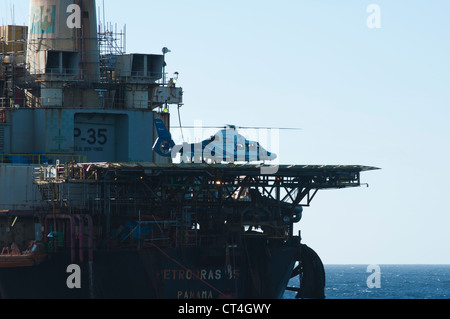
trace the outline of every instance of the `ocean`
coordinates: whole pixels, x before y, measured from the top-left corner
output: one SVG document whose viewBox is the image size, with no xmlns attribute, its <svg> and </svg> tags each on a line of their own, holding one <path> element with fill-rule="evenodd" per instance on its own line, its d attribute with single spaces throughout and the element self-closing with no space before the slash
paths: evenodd
<svg viewBox="0 0 450 319">
<path fill-rule="evenodd" d="M 325 293 L 327 299 L 402 299 L 426 299 L 430 300 L 441 299 L 450 299 L 450 265 L 376 265 L 372 266 L 366 265 L 325 265 L 326 277 L 326 288 Z M 287 291 L 284 296 L 284 299 L 295 299 L 296 293 Z M 298 277 L 291 280 L 290 285 L 298 287 L 299 282 Z"/>
</svg>

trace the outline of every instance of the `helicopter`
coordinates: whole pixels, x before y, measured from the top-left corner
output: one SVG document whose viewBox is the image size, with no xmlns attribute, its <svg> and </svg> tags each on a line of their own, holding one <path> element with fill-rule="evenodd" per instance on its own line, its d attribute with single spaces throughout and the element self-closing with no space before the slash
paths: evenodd
<svg viewBox="0 0 450 319">
<path fill-rule="evenodd" d="M 273 161 L 277 159 L 277 154 L 267 151 L 259 142 L 247 140 L 244 136 L 238 133 L 236 125 L 228 125 L 209 138 L 197 143 L 183 143 L 183 145 L 176 145 L 172 138 L 171 134 L 161 119 L 155 119 L 154 121 L 158 136 L 153 146 L 153 150 L 161 156 L 175 158 L 179 153 L 183 162 L 206 163 L 215 163 L 258 162 Z"/>
</svg>

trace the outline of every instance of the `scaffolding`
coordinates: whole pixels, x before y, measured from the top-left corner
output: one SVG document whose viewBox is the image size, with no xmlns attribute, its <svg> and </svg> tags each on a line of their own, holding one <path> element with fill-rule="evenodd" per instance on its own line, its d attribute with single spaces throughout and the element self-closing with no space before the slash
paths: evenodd
<svg viewBox="0 0 450 319">
<path fill-rule="evenodd" d="M 134 108 L 141 109 L 154 109 L 169 104 L 182 105 L 182 89 L 164 82 L 165 64 L 163 55 L 145 54 L 126 54 L 126 25 L 119 30 L 117 24 L 101 22 L 98 26 L 96 37 L 97 45 L 89 46 L 84 42 L 93 40 L 84 35 L 83 28 L 70 38 L 59 37 L 50 39 L 38 37 L 27 40 L 27 27 L 12 26 L 0 27 L 0 108 L 78 107 L 89 108 L 114 109 Z M 26 49 L 38 52 L 35 63 L 26 60 Z M 62 50 L 57 45 L 68 42 L 72 47 Z M 53 90 L 46 93 L 46 87 Z M 99 58 L 94 64 L 94 56 Z"/>
<path fill-rule="evenodd" d="M 98 39 L 100 55 L 100 65 L 101 83 L 110 83 L 115 81 L 114 72 L 117 61 L 117 57 L 126 54 L 126 25 L 119 31 L 116 23 L 113 27 L 113 23 L 100 23 L 98 33 Z"/>
<path fill-rule="evenodd" d="M 24 97 L 23 92 L 17 89 L 16 82 L 23 81 L 26 75 L 25 58 L 27 35 L 27 27 L 8 25 L 6 26 L 0 26 L 0 108 L 9 107 L 15 107 L 23 102 Z"/>
</svg>

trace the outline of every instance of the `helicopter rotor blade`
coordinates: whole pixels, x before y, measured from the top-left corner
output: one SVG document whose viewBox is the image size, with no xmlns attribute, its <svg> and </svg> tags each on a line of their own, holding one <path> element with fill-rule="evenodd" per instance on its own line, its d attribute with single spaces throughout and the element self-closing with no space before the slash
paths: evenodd
<svg viewBox="0 0 450 319">
<path fill-rule="evenodd" d="M 270 130 L 274 129 L 281 130 L 303 130 L 300 128 L 290 128 L 270 127 L 247 127 L 241 126 L 228 125 L 224 126 L 183 126 L 180 128 L 192 129 L 265 129 Z M 179 128 L 181 127 L 179 126 L 173 126 L 173 128 Z"/>
<path fill-rule="evenodd" d="M 300 128 L 288 128 L 272 127 L 236 127 L 239 129 L 265 129 L 269 130 L 273 129 L 280 130 L 303 130 Z"/>
</svg>

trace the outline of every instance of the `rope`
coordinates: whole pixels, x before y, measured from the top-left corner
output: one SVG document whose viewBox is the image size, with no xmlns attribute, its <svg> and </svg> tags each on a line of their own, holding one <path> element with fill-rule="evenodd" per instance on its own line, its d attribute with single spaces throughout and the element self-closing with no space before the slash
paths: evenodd
<svg viewBox="0 0 450 319">
<path fill-rule="evenodd" d="M 181 119 L 180 110 L 181 105 L 178 105 L 178 116 L 180 129 L 183 141 L 184 142 L 185 142 L 184 137 L 182 125 Z"/>
<path fill-rule="evenodd" d="M 164 251 L 154 243 L 149 244 L 154 247 L 158 250 L 169 259 L 175 263 L 186 271 L 190 270 L 189 269 L 173 258 Z M 192 273 L 194 277 L 202 282 L 209 287 L 217 292 L 224 297 L 228 299 L 230 297 L 229 296 L 225 294 L 210 284 L 206 281 L 202 279 L 193 272 L 194 273 Z"/>
</svg>

